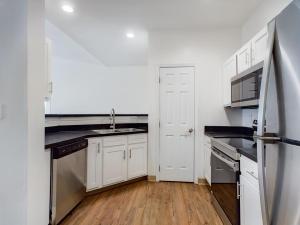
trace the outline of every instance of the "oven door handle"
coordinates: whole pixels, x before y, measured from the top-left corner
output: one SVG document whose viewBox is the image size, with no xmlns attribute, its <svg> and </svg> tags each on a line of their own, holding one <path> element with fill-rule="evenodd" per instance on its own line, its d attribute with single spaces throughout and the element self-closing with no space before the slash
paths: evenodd
<svg viewBox="0 0 300 225">
<path fill-rule="evenodd" d="M 239 169 L 238 163 L 230 161 L 231 160 L 228 160 L 220 155 L 213 150 L 215 149 L 212 149 L 211 153 L 217 158 L 226 164 L 230 167 L 236 172 L 240 170 Z"/>
</svg>

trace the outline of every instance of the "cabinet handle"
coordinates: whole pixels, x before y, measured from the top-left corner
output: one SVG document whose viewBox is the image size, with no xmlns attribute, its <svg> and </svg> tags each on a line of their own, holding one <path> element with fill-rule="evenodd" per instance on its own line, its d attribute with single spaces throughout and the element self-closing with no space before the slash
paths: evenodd
<svg viewBox="0 0 300 225">
<path fill-rule="evenodd" d="M 125 161 L 126 157 L 126 153 L 124 149 L 123 154 L 123 158 Z"/>
<path fill-rule="evenodd" d="M 100 143 L 98 143 L 98 153 L 100 153 Z"/>
<path fill-rule="evenodd" d="M 240 199 L 240 182 L 237 182 L 237 199 Z"/>
<path fill-rule="evenodd" d="M 258 177 L 255 176 L 253 171 L 249 172 L 251 171 L 246 171 L 246 173 L 247 173 L 255 179 L 258 180 Z"/>
<path fill-rule="evenodd" d="M 130 153 L 129 158 L 132 158 L 132 150 L 130 148 Z"/>
</svg>

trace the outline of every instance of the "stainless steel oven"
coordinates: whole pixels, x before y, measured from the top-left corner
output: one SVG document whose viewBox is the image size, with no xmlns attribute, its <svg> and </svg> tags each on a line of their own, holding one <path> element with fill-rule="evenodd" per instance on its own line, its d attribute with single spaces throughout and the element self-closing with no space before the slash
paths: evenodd
<svg viewBox="0 0 300 225">
<path fill-rule="evenodd" d="M 258 103 L 260 95 L 261 77 L 262 79 L 263 64 L 261 63 L 240 74 L 232 78 L 231 83 L 231 107 L 251 107 L 258 106 Z"/>
<path fill-rule="evenodd" d="M 225 225 L 240 225 L 240 215 L 239 211 L 240 207 L 239 192 L 239 174 L 240 174 L 238 157 L 235 159 L 224 153 L 221 148 L 217 149 L 218 144 L 214 145 L 213 140 L 212 142 L 211 167 L 211 181 L 212 201 L 218 213 Z M 232 150 L 228 149 L 224 152 Z"/>
</svg>

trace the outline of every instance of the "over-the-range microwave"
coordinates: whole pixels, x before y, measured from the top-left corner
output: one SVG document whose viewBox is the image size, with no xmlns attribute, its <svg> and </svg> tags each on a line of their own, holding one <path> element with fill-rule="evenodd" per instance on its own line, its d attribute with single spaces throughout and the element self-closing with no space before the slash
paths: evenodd
<svg viewBox="0 0 300 225">
<path fill-rule="evenodd" d="M 236 76 L 231 79 L 231 107 L 257 107 L 259 102 L 261 84 L 263 67 L 263 62 L 260 63 L 243 72 Z"/>
</svg>

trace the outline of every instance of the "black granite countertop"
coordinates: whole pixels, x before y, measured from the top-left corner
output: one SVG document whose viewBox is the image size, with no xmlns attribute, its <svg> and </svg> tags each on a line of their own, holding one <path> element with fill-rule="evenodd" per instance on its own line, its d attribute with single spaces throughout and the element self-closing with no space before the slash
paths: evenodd
<svg viewBox="0 0 300 225">
<path fill-rule="evenodd" d="M 142 129 L 138 131 L 133 131 L 128 132 L 100 134 L 91 130 L 79 131 L 62 131 L 58 132 L 48 133 L 45 136 L 45 149 L 53 148 L 59 146 L 73 142 L 82 139 L 96 137 L 108 136 L 121 135 L 135 134 L 142 133 L 148 133 L 147 129 L 142 130 Z"/>
<path fill-rule="evenodd" d="M 244 138 L 253 137 L 253 128 L 244 127 L 230 126 L 205 126 L 204 132 L 205 130 L 205 135 L 216 138 Z"/>
<path fill-rule="evenodd" d="M 256 145 L 251 148 L 244 148 L 238 149 L 239 153 L 244 156 L 256 162 L 257 162 L 257 150 Z"/>
</svg>

